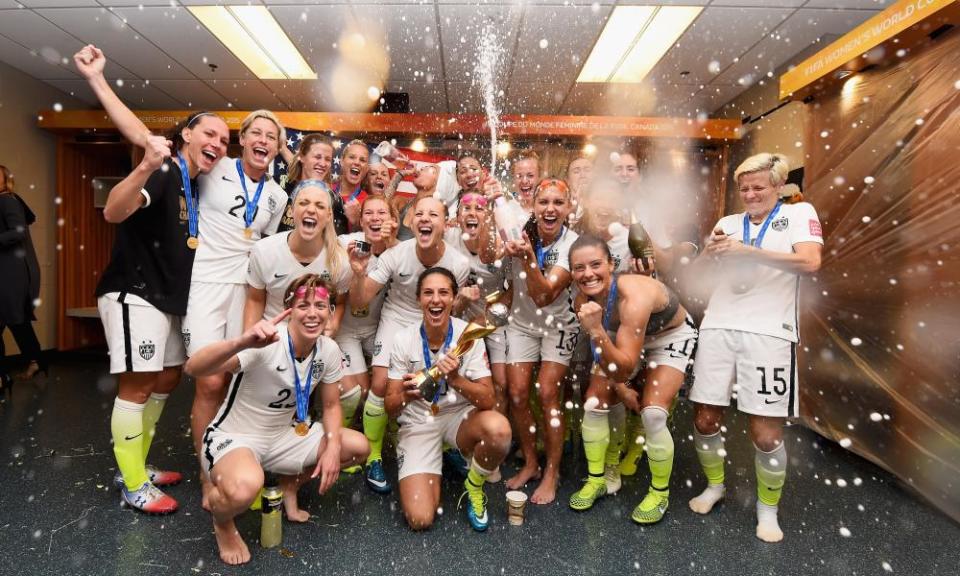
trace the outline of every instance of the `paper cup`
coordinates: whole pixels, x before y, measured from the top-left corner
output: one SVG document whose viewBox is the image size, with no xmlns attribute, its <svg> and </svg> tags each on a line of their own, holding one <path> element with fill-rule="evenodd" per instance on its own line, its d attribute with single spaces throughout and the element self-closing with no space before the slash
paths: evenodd
<svg viewBox="0 0 960 576">
<path fill-rule="evenodd" d="M 508 520 L 511 525 L 519 526 L 523 524 L 525 513 L 525 508 L 528 497 L 524 492 L 518 491 L 508 491 L 506 496 L 508 507 Z"/>
</svg>

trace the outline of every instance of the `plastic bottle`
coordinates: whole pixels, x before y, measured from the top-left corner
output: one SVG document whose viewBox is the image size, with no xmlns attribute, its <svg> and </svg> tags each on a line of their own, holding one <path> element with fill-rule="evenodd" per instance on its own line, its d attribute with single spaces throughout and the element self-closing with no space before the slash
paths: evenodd
<svg viewBox="0 0 960 576">
<path fill-rule="evenodd" d="M 260 543 L 262 548 L 272 548 L 280 545 L 282 538 L 282 492 L 275 478 L 268 478 L 262 494 L 261 517 L 261 532 Z"/>
<path fill-rule="evenodd" d="M 503 242 L 512 241 L 518 241 L 522 240 L 522 228 L 521 223 L 517 221 L 515 210 L 510 205 L 509 201 L 505 197 L 501 196 L 494 201 L 494 215 L 499 233 Z"/>
</svg>

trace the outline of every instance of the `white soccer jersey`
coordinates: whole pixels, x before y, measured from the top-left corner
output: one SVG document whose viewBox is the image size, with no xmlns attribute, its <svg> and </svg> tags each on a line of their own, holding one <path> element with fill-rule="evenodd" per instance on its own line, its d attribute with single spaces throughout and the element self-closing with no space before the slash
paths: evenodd
<svg viewBox="0 0 960 576">
<path fill-rule="evenodd" d="M 309 265 L 304 265 L 297 261 L 289 248 L 288 241 L 289 236 L 294 231 L 287 231 L 262 239 L 256 243 L 250 255 L 246 283 L 257 289 L 266 289 L 267 297 L 263 318 L 272 318 L 283 310 L 283 298 L 286 290 L 290 283 L 300 276 L 310 273 L 316 274 L 331 285 L 338 295 L 347 293 L 352 275 L 350 265 L 346 254 L 340 253 L 336 278 L 327 265 L 327 254 L 325 248 Z"/>
<path fill-rule="evenodd" d="M 444 237 L 448 248 L 454 248 L 466 257 L 470 266 L 470 273 L 468 277 L 468 284 L 473 283 L 477 284 L 481 290 L 481 297 L 484 298 L 493 292 L 499 290 L 503 291 L 509 259 L 505 259 L 497 263 L 485 264 L 481 262 L 479 254 L 472 254 L 467 247 L 463 238 L 463 234 L 460 228 L 451 228 L 446 231 Z M 486 304 L 482 299 L 471 303 L 463 313 L 463 318 L 469 320 L 484 313 Z"/>
<path fill-rule="evenodd" d="M 460 186 L 456 178 L 457 161 L 452 160 L 438 162 L 438 180 L 435 190 L 434 197 L 440 200 L 447 206 L 449 218 L 453 218 L 456 214 L 458 203 Z"/>
<path fill-rule="evenodd" d="M 372 334 L 376 332 L 378 326 L 386 290 L 381 290 L 364 309 L 354 311 L 348 303 L 341 322 L 340 333 L 352 333 L 359 336 Z M 346 249 L 351 241 L 364 240 L 365 236 L 362 231 L 338 236 L 339 243 Z M 371 253 L 367 266 L 367 275 L 376 267 L 379 257 Z"/>
<path fill-rule="evenodd" d="M 192 274 L 192 281 L 244 284 L 246 280 L 247 258 L 256 241 L 265 236 L 275 233 L 286 209 L 287 195 L 267 174 L 251 227 L 253 231 L 251 239 L 244 236 L 246 202 L 237 169 L 237 160 L 225 157 L 219 161 L 209 173 L 200 175 L 199 228 L 200 245 L 197 249 Z M 252 201 L 259 184 L 245 175 L 247 191 Z"/>
<path fill-rule="evenodd" d="M 553 323 L 560 322 L 564 327 L 576 324 L 576 317 L 572 309 L 572 296 L 570 286 L 563 290 L 554 301 L 544 307 L 539 307 L 527 293 L 527 285 L 526 274 L 533 272 L 521 258 L 512 258 L 512 271 L 514 295 L 513 300 L 513 324 L 525 330 L 538 332 L 545 329 L 556 330 L 555 326 L 548 327 L 546 323 L 549 318 Z M 560 237 L 552 244 L 543 248 L 544 258 L 544 273 L 548 274 L 550 269 L 555 266 L 570 272 L 569 249 L 578 237 L 576 233 L 564 227 Z"/>
<path fill-rule="evenodd" d="M 421 334 L 422 314 L 420 320 L 405 327 L 394 340 L 388 371 L 388 378 L 402 380 L 405 374 L 417 372 L 425 367 Z M 484 343 L 481 339 L 476 341 L 469 351 L 461 358 L 459 372 L 464 378 L 475 381 L 481 378 L 491 376 Z M 452 412 L 471 403 L 452 388 L 441 387 L 438 402 L 441 414 Z M 407 419 L 415 418 L 419 420 L 432 414 L 430 408 L 432 399 L 425 399 L 409 403 L 403 410 L 399 420 L 402 424 Z M 451 317 L 453 331 L 450 349 L 454 347 L 467 325 L 465 321 Z M 439 353 L 431 353 L 431 365 L 434 365 Z"/>
<path fill-rule="evenodd" d="M 385 251 L 381 256 L 375 269 L 369 274 L 369 278 L 384 286 L 386 294 L 382 312 L 382 319 L 401 325 L 420 322 L 422 316 L 416 292 L 418 277 L 426 268 L 419 260 L 416 253 L 417 239 L 409 239 Z M 442 258 L 431 267 L 442 267 L 451 271 L 457 280 L 458 286 L 464 286 L 471 270 L 467 258 L 450 246 L 446 246 Z"/>
<path fill-rule="evenodd" d="M 627 273 L 632 272 L 632 254 L 629 249 L 628 240 L 629 233 L 627 228 L 622 226 L 614 226 L 612 237 L 607 243 L 609 249 L 614 262 L 614 273 Z"/>
<path fill-rule="evenodd" d="M 237 355 L 240 363 L 239 369 L 233 377 L 225 400 L 211 424 L 213 428 L 231 432 L 241 432 L 247 434 L 274 434 L 290 426 L 296 415 L 296 399 L 294 369 L 299 372 L 301 386 L 305 386 L 308 375 L 308 369 L 312 369 L 311 393 L 320 383 L 337 385 L 342 378 L 342 357 L 340 349 L 332 339 L 322 336 L 317 340 L 315 357 L 311 368 L 309 356 L 294 366 L 289 354 L 287 325 L 278 325 L 279 340 L 265 347 L 243 350 Z"/>
<path fill-rule="evenodd" d="M 722 273 L 708 304 L 700 330 L 716 328 L 737 330 L 777 337 L 794 342 L 798 342 L 799 275 L 773 267 L 751 262 L 722 261 Z M 795 244 L 803 242 L 823 243 L 821 225 L 814 207 L 808 203 L 783 205 L 765 233 L 762 250 L 791 253 Z M 723 217 L 714 228 L 722 228 L 732 239 L 743 242 L 743 213 Z M 762 225 L 750 223 L 750 237 L 755 241 Z"/>
</svg>

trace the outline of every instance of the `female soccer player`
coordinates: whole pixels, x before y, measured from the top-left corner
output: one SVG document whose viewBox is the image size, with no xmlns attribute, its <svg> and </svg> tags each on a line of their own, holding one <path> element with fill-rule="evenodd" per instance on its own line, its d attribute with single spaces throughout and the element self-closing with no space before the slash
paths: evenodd
<svg viewBox="0 0 960 576">
<path fill-rule="evenodd" d="M 370 155 L 366 144 L 360 140 L 351 140 L 342 150 L 340 162 L 340 175 L 334 186 L 334 191 L 339 204 L 334 206 L 335 226 L 338 235 L 349 233 L 358 228 L 360 216 L 360 203 L 366 198 L 366 193 L 363 189 L 366 180 Z"/>
<path fill-rule="evenodd" d="M 373 358 L 376 334 L 386 291 L 382 289 L 367 305 L 355 308 L 347 304 L 343 316 L 340 329 L 335 338 L 344 356 L 343 384 L 345 392 L 341 404 L 344 411 L 345 424 L 351 422 L 362 395 L 368 391 L 370 386 L 367 358 Z M 370 243 L 370 257 L 367 262 L 366 273 L 372 272 L 376 267 L 379 258 L 387 249 L 396 245 L 395 231 L 398 214 L 383 196 L 373 195 L 367 197 L 361 205 L 361 215 L 360 224 L 362 231 L 340 236 L 339 243 L 347 250 L 355 248 L 358 242 Z"/>
<path fill-rule="evenodd" d="M 464 484 L 469 522 L 476 531 L 485 531 L 488 525 L 487 500 L 482 488 L 486 479 L 501 463 L 509 450 L 511 434 L 509 421 L 494 409 L 495 401 L 483 340 L 477 340 L 461 359 L 448 354 L 456 344 L 468 323 L 450 316 L 458 290 L 457 278 L 446 268 L 431 267 L 419 274 L 416 285 L 422 319 L 405 327 L 394 341 L 390 355 L 386 409 L 391 416 L 398 416 L 400 427 L 397 450 L 399 465 L 399 485 L 401 505 L 408 523 L 415 530 L 427 529 L 432 525 L 440 500 L 443 443 L 455 446 L 464 454 L 471 455 L 469 471 Z M 436 394 L 431 398 L 424 398 L 418 388 L 415 373 L 435 365 L 443 376 Z"/>
<path fill-rule="evenodd" d="M 417 201 L 413 208 L 413 225 L 417 237 L 398 244 L 381 255 L 375 269 L 367 275 L 367 265 L 370 255 L 357 250 L 355 245 L 348 250 L 354 275 L 351 284 L 349 300 L 352 309 L 363 309 L 388 284 L 374 347 L 372 383 L 363 414 L 364 431 L 372 447 L 367 463 L 366 478 L 369 487 L 379 493 L 388 493 L 391 488 L 382 467 L 382 443 L 388 420 L 384 408 L 383 399 L 386 392 L 389 356 L 398 333 L 404 328 L 421 320 L 416 288 L 418 275 L 428 268 L 437 266 L 446 268 L 454 273 L 458 286 L 464 285 L 469 275 L 469 263 L 464 256 L 447 246 L 443 239 L 446 217 L 446 206 L 436 198 L 428 197 Z"/>
<path fill-rule="evenodd" d="M 562 180 L 543 179 L 533 193 L 532 239 L 526 232 L 524 241 L 507 243 L 505 252 L 512 257 L 513 319 L 507 328 L 507 373 L 511 402 L 511 411 L 519 432 L 525 465 L 506 485 L 511 489 L 517 489 L 541 474 L 536 451 L 536 437 L 533 415 L 529 406 L 530 389 L 533 383 L 533 373 L 539 362 L 538 389 L 545 420 L 544 440 L 547 459 L 547 467 L 540 484 L 531 497 L 532 503 L 545 504 L 554 501 L 559 478 L 559 466 L 562 453 L 563 425 L 560 409 L 560 383 L 566 374 L 576 342 L 579 328 L 571 307 L 569 249 L 578 236 L 564 225 L 570 209 L 570 190 Z"/>
<path fill-rule="evenodd" d="M 341 376 L 341 353 L 335 342 L 322 334 L 332 306 L 329 289 L 316 274 L 307 274 L 294 280 L 287 288 L 284 311 L 270 320 L 261 320 L 237 338 L 214 343 L 198 351 L 187 363 L 186 372 L 197 377 L 226 371 L 233 374 L 228 397 L 204 434 L 202 460 L 213 484 L 209 499 L 220 556 L 225 563 L 234 565 L 249 562 L 250 554 L 234 523 L 234 518 L 247 509 L 259 493 L 264 481 L 264 471 L 285 475 L 297 475 L 313 470 L 309 477 L 320 479 L 319 493 L 324 494 L 337 479 L 341 467 L 361 462 L 368 450 L 366 439 L 358 432 L 342 428 L 338 387 Z M 304 476 L 284 488 L 284 503 L 288 518 L 304 521 L 310 516 L 297 507 L 295 494 L 300 482 L 309 479 Z M 319 387 L 323 405 L 323 423 L 309 422 L 308 407 L 310 394 Z"/>
<path fill-rule="evenodd" d="M 785 204 L 779 198 L 790 168 L 784 155 L 764 153 L 747 158 L 734 173 L 745 212 L 723 217 L 715 227 L 704 253 L 696 263 L 714 267 L 716 288 L 710 298 L 701 327 L 690 400 L 695 403 L 695 440 L 698 457 L 708 480 L 708 487 L 689 503 L 692 510 L 706 515 L 724 495 L 724 443 L 719 431 L 723 415 L 736 385 L 738 410 L 749 415 L 750 436 L 754 444 L 758 494 L 756 536 L 763 541 L 776 542 L 784 538 L 776 515 L 786 475 L 787 457 L 782 430 L 785 418 L 798 416 L 797 360 L 799 288 L 800 275 L 815 273 L 820 267 L 823 240 L 820 222 L 813 206 L 807 203 Z"/>
<path fill-rule="evenodd" d="M 295 155 L 285 146 L 285 142 L 281 142 L 280 152 L 289 165 L 285 187 L 289 195 L 302 180 L 318 180 L 330 184 L 334 151 L 332 141 L 322 134 L 312 133 L 303 137 Z M 288 200 L 287 209 L 279 227 L 280 231 L 290 230 L 294 228 L 292 200 Z M 331 204 L 335 203 L 334 199 L 331 192 Z"/>
<path fill-rule="evenodd" d="M 118 374 L 118 392 L 110 422 L 123 502 L 139 510 L 157 514 L 175 512 L 178 503 L 155 487 L 180 482 L 181 474 L 159 471 L 146 466 L 146 457 L 155 434 L 155 427 L 167 398 L 179 382 L 185 356 L 180 331 L 181 319 L 186 313 L 198 234 L 199 174 L 211 172 L 226 152 L 230 132 L 225 122 L 215 114 L 198 111 L 176 126 L 168 139 L 151 135 L 145 127 L 124 133 L 135 144 L 146 150 L 142 161 L 129 176 L 111 190 L 103 214 L 108 222 L 119 224 L 111 260 L 102 275 L 96 293 L 110 353 L 111 373 Z M 117 125 L 131 126 L 116 119 L 132 114 L 111 89 L 103 74 L 106 60 L 102 52 L 90 44 L 73 56 L 77 67 Z"/>
<path fill-rule="evenodd" d="M 669 482 L 673 464 L 674 444 L 667 426 L 668 411 L 681 386 L 697 340 L 697 333 L 692 321 L 672 290 L 657 280 L 637 274 L 617 274 L 608 244 L 599 238 L 586 235 L 578 238 L 570 249 L 570 263 L 574 282 L 579 292 L 574 302 L 582 330 L 581 337 L 589 338 L 594 363 L 584 404 L 583 439 L 590 477 L 582 489 L 571 496 L 570 506 L 577 511 L 592 508 L 596 499 L 607 494 L 612 474 L 615 488 L 619 489 L 618 465 L 619 447 L 623 437 L 622 418 L 619 430 L 611 430 L 609 411 L 621 397 L 631 410 L 640 413 L 646 432 L 646 447 L 651 474 L 651 484 L 647 495 L 633 511 L 632 520 L 642 524 L 659 522 L 668 506 Z M 645 382 L 641 397 L 625 384 L 643 367 Z"/>
</svg>

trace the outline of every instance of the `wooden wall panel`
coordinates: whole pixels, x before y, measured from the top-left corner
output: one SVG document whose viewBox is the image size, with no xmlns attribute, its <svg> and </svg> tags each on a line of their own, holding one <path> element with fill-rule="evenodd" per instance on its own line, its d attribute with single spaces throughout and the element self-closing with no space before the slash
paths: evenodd
<svg viewBox="0 0 960 576">
<path fill-rule="evenodd" d="M 57 193 L 61 200 L 58 209 L 58 329 L 57 346 L 62 351 L 102 344 L 104 340 L 102 327 L 97 318 L 78 318 L 67 315 L 67 309 L 96 307 L 95 288 L 101 273 L 109 261 L 116 227 L 104 221 L 101 209 L 95 208 L 92 178 L 100 176 L 123 176 L 129 171 L 130 159 L 128 146 L 120 144 L 103 144 L 75 143 L 71 137 L 61 136 L 57 148 Z"/>
</svg>

